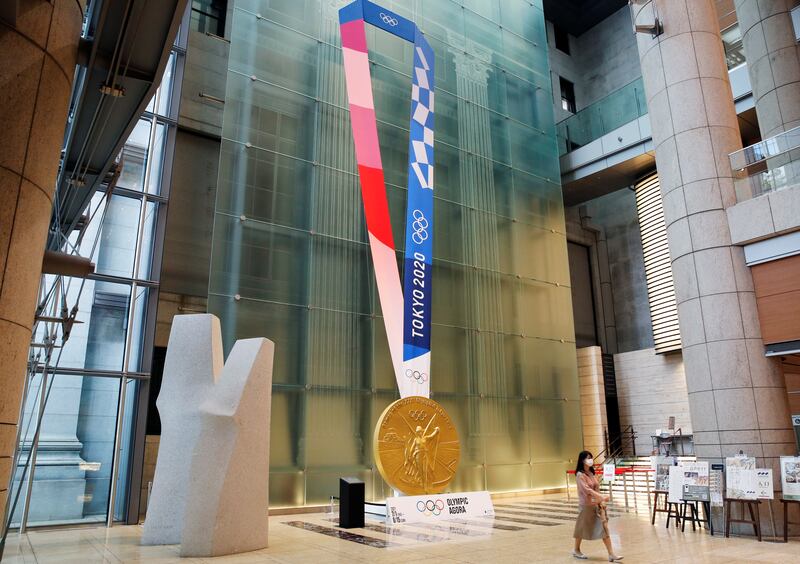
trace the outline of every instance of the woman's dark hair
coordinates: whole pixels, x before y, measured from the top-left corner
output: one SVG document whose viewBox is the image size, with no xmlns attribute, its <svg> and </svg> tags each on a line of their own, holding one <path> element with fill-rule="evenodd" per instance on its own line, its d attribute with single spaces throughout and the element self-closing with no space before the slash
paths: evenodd
<svg viewBox="0 0 800 564">
<path fill-rule="evenodd" d="M 585 472 L 584 463 L 587 458 L 593 458 L 592 452 L 587 451 L 582 451 L 579 455 L 577 464 L 576 468 L 576 472 Z M 591 474 L 595 474 L 594 466 L 591 466 L 589 470 L 590 470 Z"/>
</svg>

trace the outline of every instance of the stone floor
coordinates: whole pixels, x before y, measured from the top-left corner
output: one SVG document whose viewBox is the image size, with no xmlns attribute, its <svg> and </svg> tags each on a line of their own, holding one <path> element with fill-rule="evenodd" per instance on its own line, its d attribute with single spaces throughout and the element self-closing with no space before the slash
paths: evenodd
<svg viewBox="0 0 800 564">
<path fill-rule="evenodd" d="M 164 564 L 173 562 L 276 563 L 439 562 L 485 563 L 546 562 L 579 562 L 571 558 L 572 532 L 577 503 L 562 496 L 539 496 L 496 500 L 496 518 L 388 527 L 378 520 L 368 521 L 366 528 L 345 531 L 336 527 L 336 519 L 327 514 L 304 514 L 272 517 L 270 521 L 270 548 L 237 556 L 212 559 L 179 559 L 177 546 L 145 547 L 139 545 L 141 527 L 85 528 L 32 531 L 25 535 L 10 534 L 2 564 L 42 563 L 149 562 Z M 638 511 L 615 504 L 611 515 L 610 527 L 614 544 L 625 558 L 624 562 L 800 562 L 800 540 L 794 538 L 787 544 L 775 542 L 770 537 L 760 544 L 753 538 L 725 538 L 717 533 L 713 538 L 705 531 L 665 529 L 663 517 L 651 527 L 646 501 L 638 503 Z M 584 541 L 583 551 L 595 562 L 606 561 L 604 546 L 598 541 Z"/>
</svg>

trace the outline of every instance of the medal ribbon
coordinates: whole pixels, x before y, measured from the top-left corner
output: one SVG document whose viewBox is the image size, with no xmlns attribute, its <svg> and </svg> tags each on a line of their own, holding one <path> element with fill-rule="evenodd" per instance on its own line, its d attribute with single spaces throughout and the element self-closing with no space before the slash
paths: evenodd
<svg viewBox="0 0 800 564">
<path fill-rule="evenodd" d="M 365 0 L 357 0 L 339 10 L 341 37 L 348 101 L 369 240 L 382 312 L 395 374 L 401 397 L 413 395 L 430 397 L 430 355 L 433 205 L 434 52 L 415 24 L 399 15 Z M 412 76 L 407 205 L 405 224 L 404 280 L 402 290 L 395 252 L 379 145 L 366 38 L 366 22 L 414 44 L 414 63 Z"/>
</svg>

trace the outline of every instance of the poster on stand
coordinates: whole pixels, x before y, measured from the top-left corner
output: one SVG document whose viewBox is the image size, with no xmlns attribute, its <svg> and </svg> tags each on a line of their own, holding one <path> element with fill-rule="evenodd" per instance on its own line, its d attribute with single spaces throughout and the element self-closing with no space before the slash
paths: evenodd
<svg viewBox="0 0 800 564">
<path fill-rule="evenodd" d="M 616 471 L 615 464 L 611 463 L 603 464 L 603 481 L 609 483 L 613 483 L 615 479 Z"/>
<path fill-rule="evenodd" d="M 716 507 L 723 507 L 723 488 L 724 464 L 712 464 L 709 474 L 709 485 L 711 506 Z"/>
<path fill-rule="evenodd" d="M 700 461 L 696 462 L 685 462 L 681 463 L 683 478 L 683 488 L 682 499 L 689 501 L 710 501 L 709 465 L 707 461 Z"/>
<path fill-rule="evenodd" d="M 726 478 L 726 496 L 730 499 L 749 499 L 753 500 L 757 499 L 756 491 L 757 487 L 756 464 L 754 457 L 742 456 L 725 458 Z"/>
<path fill-rule="evenodd" d="M 780 461 L 782 494 L 784 499 L 800 500 L 800 457 L 781 456 Z"/>
<path fill-rule="evenodd" d="M 668 485 L 668 503 L 680 503 L 682 499 L 683 493 L 684 476 L 682 467 L 678 466 L 669 466 Z"/>
<path fill-rule="evenodd" d="M 774 499 L 774 493 L 772 469 L 756 468 L 756 475 L 757 482 L 756 487 L 756 494 L 759 499 Z"/>
<path fill-rule="evenodd" d="M 655 473 L 655 491 L 668 491 L 669 487 L 669 468 L 674 465 L 672 457 L 658 456 L 651 456 L 651 465 Z"/>
</svg>

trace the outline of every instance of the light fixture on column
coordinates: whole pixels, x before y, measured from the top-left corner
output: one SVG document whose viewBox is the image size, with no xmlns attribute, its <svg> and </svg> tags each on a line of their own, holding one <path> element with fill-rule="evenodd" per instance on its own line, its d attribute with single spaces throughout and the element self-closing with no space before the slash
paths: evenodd
<svg viewBox="0 0 800 564">
<path fill-rule="evenodd" d="M 640 24 L 635 24 L 635 31 L 638 33 L 650 33 L 654 38 L 662 33 L 663 33 L 663 25 L 660 20 L 656 17 L 652 23 Z"/>
<path fill-rule="evenodd" d="M 644 5 L 641 11 L 634 13 L 634 31 L 637 33 L 649 33 L 653 38 L 663 33 L 663 23 L 660 19 L 657 13 L 655 4 L 652 0 Z M 634 1 L 630 0 L 629 4 L 633 9 Z"/>
</svg>

